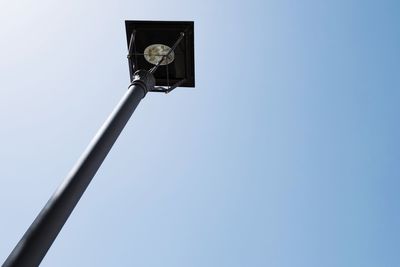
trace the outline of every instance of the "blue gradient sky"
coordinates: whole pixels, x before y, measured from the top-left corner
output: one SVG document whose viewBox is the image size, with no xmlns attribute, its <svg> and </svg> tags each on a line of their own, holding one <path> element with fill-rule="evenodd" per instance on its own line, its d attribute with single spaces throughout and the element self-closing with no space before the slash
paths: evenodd
<svg viewBox="0 0 400 267">
<path fill-rule="evenodd" d="M 149 94 L 140 105 L 44 260 L 41 266 L 163 266 L 224 267 L 363 266 L 399 266 L 400 226 L 399 190 L 400 128 L 399 123 L 400 103 L 400 1 L 288 1 L 114 1 L 12 1 L 0 0 L 0 163 L 0 260 L 4 260 L 55 189 L 73 165 L 127 88 L 128 76 L 124 19 L 194 20 L 196 48 L 196 89 L 180 89 L 169 95 Z"/>
</svg>

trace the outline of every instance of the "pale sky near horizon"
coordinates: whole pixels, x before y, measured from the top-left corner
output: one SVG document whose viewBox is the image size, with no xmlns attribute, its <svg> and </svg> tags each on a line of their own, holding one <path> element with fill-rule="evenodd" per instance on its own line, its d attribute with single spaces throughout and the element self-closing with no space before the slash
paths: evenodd
<svg viewBox="0 0 400 267">
<path fill-rule="evenodd" d="M 100 1 L 0 0 L 0 262 L 5 259 L 53 192 L 71 168 L 125 91 L 129 83 L 126 55 L 124 20 L 193 20 L 195 24 L 196 89 L 179 88 L 169 95 L 149 94 L 141 103 L 41 264 L 45 267 L 89 266 L 192 267 L 312 267 L 353 267 L 400 266 L 400 209 L 399 205 L 400 113 L 400 1 L 317 0 L 247 1 Z"/>
</svg>

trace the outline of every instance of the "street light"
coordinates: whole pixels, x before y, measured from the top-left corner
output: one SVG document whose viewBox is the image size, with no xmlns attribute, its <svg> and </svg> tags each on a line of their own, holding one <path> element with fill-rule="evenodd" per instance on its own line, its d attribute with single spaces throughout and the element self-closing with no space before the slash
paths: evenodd
<svg viewBox="0 0 400 267">
<path fill-rule="evenodd" d="M 168 93 L 178 87 L 194 87 L 194 22 L 141 21 L 125 21 L 128 46 L 128 58 L 131 83 L 126 93 L 90 143 L 88 147 L 62 183 L 49 200 L 8 257 L 2 267 L 31 267 L 38 266 L 44 257 L 97 171 L 142 98 L 149 92 L 161 92 Z"/>
</svg>

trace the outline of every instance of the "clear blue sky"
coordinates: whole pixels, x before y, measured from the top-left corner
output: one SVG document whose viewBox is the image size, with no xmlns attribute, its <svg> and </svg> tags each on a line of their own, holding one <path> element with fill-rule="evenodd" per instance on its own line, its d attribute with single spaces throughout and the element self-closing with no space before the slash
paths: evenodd
<svg viewBox="0 0 400 267">
<path fill-rule="evenodd" d="M 125 19 L 165 20 L 194 20 L 196 49 L 196 89 L 180 89 L 169 95 L 149 94 L 140 105 L 42 263 L 46 266 L 234 267 L 387 266 L 400 266 L 400 206 L 400 124 L 400 1 L 311 1 L 210 1 L 78 1 L 21 1 L 2 0 L 0 4 L 0 260 L 4 260 L 72 166 L 125 91 L 128 85 L 128 69 L 126 60 Z"/>
</svg>

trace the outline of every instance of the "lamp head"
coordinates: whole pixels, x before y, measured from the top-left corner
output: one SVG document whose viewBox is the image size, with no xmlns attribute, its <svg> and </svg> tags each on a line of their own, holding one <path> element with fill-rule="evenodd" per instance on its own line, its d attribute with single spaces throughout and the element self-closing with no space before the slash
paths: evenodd
<svg viewBox="0 0 400 267">
<path fill-rule="evenodd" d="M 154 70 L 153 74 L 156 81 L 156 86 L 171 86 L 178 83 L 180 87 L 194 87 L 195 83 L 194 67 L 194 22 L 188 21 L 125 21 L 128 47 L 130 50 L 128 57 L 134 66 L 133 71 L 140 69 Z"/>
</svg>

